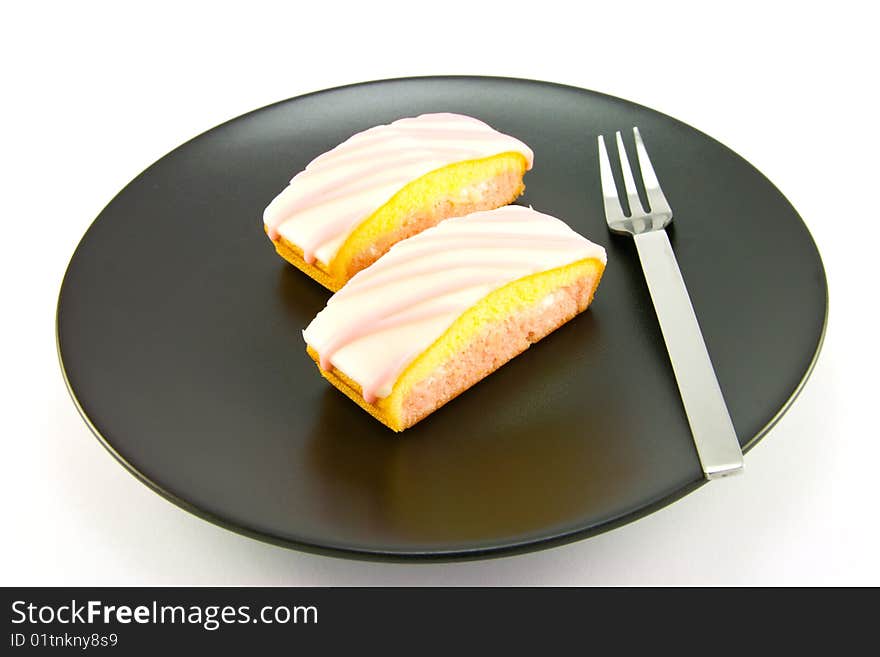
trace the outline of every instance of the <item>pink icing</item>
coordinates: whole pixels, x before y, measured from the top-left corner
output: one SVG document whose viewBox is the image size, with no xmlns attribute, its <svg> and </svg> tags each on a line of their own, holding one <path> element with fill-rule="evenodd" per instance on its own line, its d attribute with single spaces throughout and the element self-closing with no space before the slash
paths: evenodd
<svg viewBox="0 0 880 657">
<path fill-rule="evenodd" d="M 392 183 L 399 179 L 400 175 L 393 167 L 424 161 L 424 155 L 409 155 L 387 163 L 391 169 L 390 173 L 384 169 L 379 169 L 369 173 L 356 171 L 348 175 L 341 175 L 306 193 L 296 196 L 292 194 L 288 196 L 279 195 L 279 201 L 269 216 L 269 221 L 273 223 L 283 221 L 285 217 L 308 209 L 322 203 L 329 203 L 333 201 L 384 185 Z M 284 192 L 295 190 L 293 186 Z M 372 153 L 363 157 L 374 157 Z"/>
<path fill-rule="evenodd" d="M 563 235 L 541 236 L 522 234 L 489 234 L 477 232 L 451 235 L 434 235 L 430 241 L 422 241 L 419 236 L 410 238 L 407 251 L 403 254 L 393 251 L 367 269 L 359 272 L 343 289 L 347 295 L 358 289 L 360 285 L 391 268 L 399 269 L 403 264 L 418 261 L 437 253 L 454 249 L 460 252 L 471 250 L 502 250 L 517 247 L 528 246 L 540 251 L 555 250 L 563 251 L 580 247 L 577 234 L 572 233 L 573 237 Z M 342 298 L 342 290 L 333 298 Z"/>
<path fill-rule="evenodd" d="M 386 305 L 377 306 L 368 314 L 349 318 L 348 322 L 338 327 L 320 353 L 320 366 L 327 371 L 332 366 L 331 359 L 335 353 L 352 342 L 377 331 L 423 320 L 441 313 L 449 312 L 447 308 L 437 312 L 434 308 L 426 316 L 423 311 L 416 310 L 406 311 L 421 302 L 455 292 L 470 287 L 491 283 L 503 279 L 504 275 L 497 272 L 488 272 L 467 277 L 463 280 L 448 280 L 415 293 L 398 297 Z"/>
<path fill-rule="evenodd" d="M 303 240 L 301 246 L 303 253 L 303 258 L 307 264 L 312 264 L 316 261 L 315 252 L 316 248 L 327 238 L 338 233 L 339 227 L 350 222 L 352 218 L 351 214 L 338 216 L 332 220 L 327 222 L 307 240 Z"/>
<path fill-rule="evenodd" d="M 419 350 L 415 349 L 405 353 L 397 359 L 391 362 L 388 367 L 381 371 L 374 381 L 362 389 L 363 398 L 369 404 L 375 404 L 378 400 L 377 391 L 389 381 L 397 378 L 406 367 L 410 363 L 419 355 Z"/>
<path fill-rule="evenodd" d="M 336 300 L 347 299 L 352 297 L 399 280 L 400 276 L 397 272 L 386 270 L 389 268 L 384 268 L 375 275 L 360 281 L 358 285 L 344 287 L 335 294 Z M 486 259 L 480 260 L 473 259 L 455 262 L 454 270 L 471 269 L 483 269 L 491 267 L 493 269 L 522 269 L 522 262 L 510 260 L 506 261 L 494 261 L 487 263 Z M 439 262 L 408 270 L 404 273 L 408 281 L 420 277 L 435 274 L 442 271 L 448 271 L 452 269 L 448 263 L 439 263 Z M 423 260 L 423 255 L 417 260 Z"/>
</svg>

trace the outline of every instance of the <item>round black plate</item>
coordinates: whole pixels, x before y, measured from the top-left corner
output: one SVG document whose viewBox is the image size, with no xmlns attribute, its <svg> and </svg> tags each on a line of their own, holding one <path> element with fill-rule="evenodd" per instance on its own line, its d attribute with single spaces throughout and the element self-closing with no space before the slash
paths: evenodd
<svg viewBox="0 0 880 657">
<path fill-rule="evenodd" d="M 81 240 L 63 280 L 57 318 L 59 351 L 67 383 L 85 419 L 108 449 L 141 480 L 182 507 L 223 526 L 261 539 L 306 549 L 366 557 L 471 557 L 530 549 L 594 534 L 657 509 L 702 484 L 701 471 L 632 240 L 607 233 L 600 193 L 595 136 L 639 125 L 675 216 L 670 234 L 741 443 L 748 450 L 791 403 L 812 368 L 823 336 L 828 296 L 822 263 L 810 235 L 792 206 L 762 174 L 720 143 L 668 116 L 620 99 L 550 83 L 498 78 L 445 77 L 380 81 L 323 91 L 262 108 L 212 129 L 165 156 L 130 183 L 104 210 Z M 261 209 L 309 160 L 361 129 L 434 110 L 470 114 L 529 143 L 537 157 L 521 202 L 559 217 L 608 250 L 607 270 L 592 308 L 403 435 L 391 433 L 323 380 L 305 352 L 300 332 L 325 303 L 330 293 L 276 256 L 262 229 Z"/>
</svg>

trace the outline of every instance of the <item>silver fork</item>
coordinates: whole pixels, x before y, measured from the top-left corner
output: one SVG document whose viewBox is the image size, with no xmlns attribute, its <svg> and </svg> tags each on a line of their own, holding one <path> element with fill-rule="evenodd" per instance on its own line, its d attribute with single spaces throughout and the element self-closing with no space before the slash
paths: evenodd
<svg viewBox="0 0 880 657">
<path fill-rule="evenodd" d="M 630 215 L 626 216 L 620 202 L 603 136 L 598 137 L 600 175 L 607 223 L 612 232 L 633 236 L 679 389 L 685 411 L 705 477 L 713 479 L 741 472 L 743 465 L 743 455 L 683 279 L 665 230 L 674 215 L 662 191 L 638 129 L 634 126 L 633 131 L 642 178 L 650 207 L 648 211 L 642 206 L 620 132 L 615 134 Z"/>
</svg>

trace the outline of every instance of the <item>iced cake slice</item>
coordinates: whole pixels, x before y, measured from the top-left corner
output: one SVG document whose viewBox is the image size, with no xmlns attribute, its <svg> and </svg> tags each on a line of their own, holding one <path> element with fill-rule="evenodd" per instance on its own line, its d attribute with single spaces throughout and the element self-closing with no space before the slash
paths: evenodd
<svg viewBox="0 0 880 657">
<path fill-rule="evenodd" d="M 509 206 L 448 220 L 392 247 L 380 260 L 354 276 L 342 290 L 336 293 L 303 333 L 309 355 L 315 360 L 323 376 L 368 412 L 395 431 L 401 431 L 415 424 L 588 307 L 605 268 L 605 249 L 585 239 L 560 220 L 526 207 Z"/>
<path fill-rule="evenodd" d="M 363 131 L 310 162 L 264 210 L 264 229 L 282 257 L 331 290 L 339 290 L 353 275 L 376 261 L 394 244 L 448 218 L 500 207 L 513 201 L 524 191 L 523 176 L 533 163 L 533 151 L 521 141 L 497 131 L 477 119 L 459 114 L 437 113 L 402 119 Z"/>
</svg>

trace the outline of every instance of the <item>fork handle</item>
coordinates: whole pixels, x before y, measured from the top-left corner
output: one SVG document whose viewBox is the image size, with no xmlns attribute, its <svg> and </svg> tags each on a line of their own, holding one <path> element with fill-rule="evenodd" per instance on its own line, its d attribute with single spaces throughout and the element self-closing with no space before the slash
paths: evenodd
<svg viewBox="0 0 880 657">
<path fill-rule="evenodd" d="M 685 411 L 705 477 L 712 479 L 740 472 L 743 466 L 742 452 L 683 279 L 666 231 L 661 229 L 635 235 L 634 239 L 656 313 L 667 348 Z"/>
</svg>

